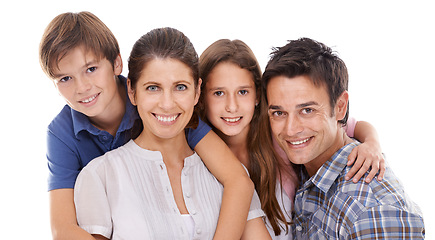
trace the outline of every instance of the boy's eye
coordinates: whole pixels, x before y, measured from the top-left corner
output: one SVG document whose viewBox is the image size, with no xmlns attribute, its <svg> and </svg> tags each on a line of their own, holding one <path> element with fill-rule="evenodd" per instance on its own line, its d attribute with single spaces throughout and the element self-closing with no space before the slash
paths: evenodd
<svg viewBox="0 0 435 240">
<path fill-rule="evenodd" d="M 69 76 L 66 76 L 58 80 L 60 82 L 68 82 L 66 81 L 73 79 Z"/>
<path fill-rule="evenodd" d="M 215 96 L 222 96 L 224 94 L 223 91 L 217 91 L 213 93 Z"/>
<path fill-rule="evenodd" d="M 146 89 L 146 90 L 151 91 L 157 91 L 158 90 L 158 86 L 152 85 L 150 87 L 149 85 Z"/>
<path fill-rule="evenodd" d="M 91 67 L 87 69 L 87 72 L 94 72 L 96 69 L 96 67 Z"/>
<path fill-rule="evenodd" d="M 239 93 L 240 95 L 244 95 L 248 94 L 248 91 L 246 90 L 240 90 Z"/>
<path fill-rule="evenodd" d="M 179 84 L 176 86 L 176 90 L 179 91 L 183 91 L 187 89 L 187 86 L 183 84 Z"/>
</svg>

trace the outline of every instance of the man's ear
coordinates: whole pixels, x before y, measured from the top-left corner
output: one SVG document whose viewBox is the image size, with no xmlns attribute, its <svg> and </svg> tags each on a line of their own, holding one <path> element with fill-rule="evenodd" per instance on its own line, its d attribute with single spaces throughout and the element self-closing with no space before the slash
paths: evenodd
<svg viewBox="0 0 435 240">
<path fill-rule="evenodd" d="M 120 75 L 122 71 L 123 67 L 122 59 L 120 53 L 115 60 L 113 65 L 115 75 Z"/>
<path fill-rule="evenodd" d="M 343 120 L 346 114 L 348 105 L 349 95 L 347 91 L 344 91 L 337 100 L 335 107 L 335 112 L 336 120 L 338 121 Z"/>
<path fill-rule="evenodd" d="M 127 79 L 128 95 L 129 98 L 131 103 L 133 103 L 131 104 L 135 106 L 137 105 L 135 101 L 135 97 L 134 93 L 135 93 L 131 86 L 131 80 L 129 79 Z"/>
</svg>

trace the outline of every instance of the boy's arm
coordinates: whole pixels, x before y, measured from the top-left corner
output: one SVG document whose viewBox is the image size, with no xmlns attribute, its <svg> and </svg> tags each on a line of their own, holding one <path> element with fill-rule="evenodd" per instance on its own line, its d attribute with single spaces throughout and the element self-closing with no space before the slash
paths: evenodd
<svg viewBox="0 0 435 240">
<path fill-rule="evenodd" d="M 353 181 L 356 182 L 371 168 L 371 169 L 365 180 L 368 184 L 372 180 L 379 171 L 378 180 L 381 181 L 385 172 L 385 160 L 381 150 L 380 143 L 376 129 L 369 123 L 362 121 L 358 121 L 355 126 L 354 137 L 362 143 L 362 144 L 354 148 L 348 157 L 348 167 L 354 163 L 351 169 L 346 175 L 346 179 L 349 180 L 353 177 Z"/>
<path fill-rule="evenodd" d="M 70 239 L 72 240 L 77 239 L 81 239 L 85 240 L 88 239 L 93 240 L 94 238 L 87 232 L 78 226 L 76 218 L 76 213 L 74 203 L 74 189 L 57 189 L 49 192 L 50 206 L 50 217 L 53 239 Z"/>
<path fill-rule="evenodd" d="M 222 202 L 219 218 L 215 234 L 213 239 L 240 239 L 245 227 L 254 189 L 254 186 L 242 165 L 222 139 L 210 130 L 194 148 L 212 174 L 213 174 L 224 187 Z"/>
</svg>

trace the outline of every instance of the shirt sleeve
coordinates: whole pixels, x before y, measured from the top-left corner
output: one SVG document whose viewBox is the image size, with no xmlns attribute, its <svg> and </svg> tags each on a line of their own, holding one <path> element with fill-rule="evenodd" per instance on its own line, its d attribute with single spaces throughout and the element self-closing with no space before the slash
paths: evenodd
<svg viewBox="0 0 435 240">
<path fill-rule="evenodd" d="M 198 126 L 195 129 L 191 128 L 186 129 L 186 134 L 188 143 L 191 149 L 193 149 L 196 147 L 197 143 L 201 141 L 206 134 L 211 130 L 211 127 L 201 120 L 201 118 L 199 118 Z"/>
<path fill-rule="evenodd" d="M 47 151 L 46 155 L 48 162 L 49 177 L 48 178 L 48 190 L 50 191 L 55 189 L 66 188 L 74 188 L 75 181 L 79 173 L 81 168 L 78 156 L 67 144 L 60 139 L 52 132 L 48 129 L 47 138 Z"/>
<path fill-rule="evenodd" d="M 110 239 L 112 234 L 111 212 L 110 207 L 105 189 L 104 179 L 103 179 L 94 171 L 84 168 L 78 176 L 74 190 L 74 199 L 76 210 L 78 225 L 90 234 L 99 234 Z"/>
<path fill-rule="evenodd" d="M 360 215 L 358 221 L 353 224 L 350 234 L 351 239 L 425 239 L 425 229 L 422 216 L 398 208 L 394 206 L 382 205 L 370 209 L 365 213 Z"/>
<path fill-rule="evenodd" d="M 261 217 L 264 217 L 265 215 L 262 209 L 261 208 L 261 204 L 257 193 L 254 189 L 254 193 L 251 202 L 250 209 L 248 215 L 247 221 L 249 221 L 249 220 Z"/>
<path fill-rule="evenodd" d="M 347 135 L 352 138 L 354 137 L 354 133 L 356 125 L 357 122 L 355 118 L 351 117 L 350 116 L 345 127 L 344 128 L 346 132 Z"/>
</svg>

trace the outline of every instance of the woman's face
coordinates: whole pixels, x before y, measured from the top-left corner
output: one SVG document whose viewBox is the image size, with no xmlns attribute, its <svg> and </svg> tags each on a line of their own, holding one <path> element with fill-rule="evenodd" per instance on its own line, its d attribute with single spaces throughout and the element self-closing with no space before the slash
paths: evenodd
<svg viewBox="0 0 435 240">
<path fill-rule="evenodd" d="M 147 63 L 135 87 L 135 91 L 132 92 L 129 85 L 129 95 L 133 104 L 137 106 L 138 112 L 143 122 L 145 135 L 149 133 L 161 138 L 172 138 L 183 132 L 189 122 L 193 113 L 194 106 L 198 101 L 200 88 L 195 86 L 190 67 L 178 60 L 167 58 L 165 59 L 154 59 Z"/>
<path fill-rule="evenodd" d="M 210 123 L 218 130 L 225 135 L 229 137 L 237 136 L 241 134 L 248 134 L 250 123 L 252 119 L 257 101 L 255 84 L 253 78 L 252 73 L 245 69 L 243 69 L 233 63 L 227 62 L 221 62 L 210 72 L 205 88 L 205 98 L 206 116 Z"/>
</svg>

